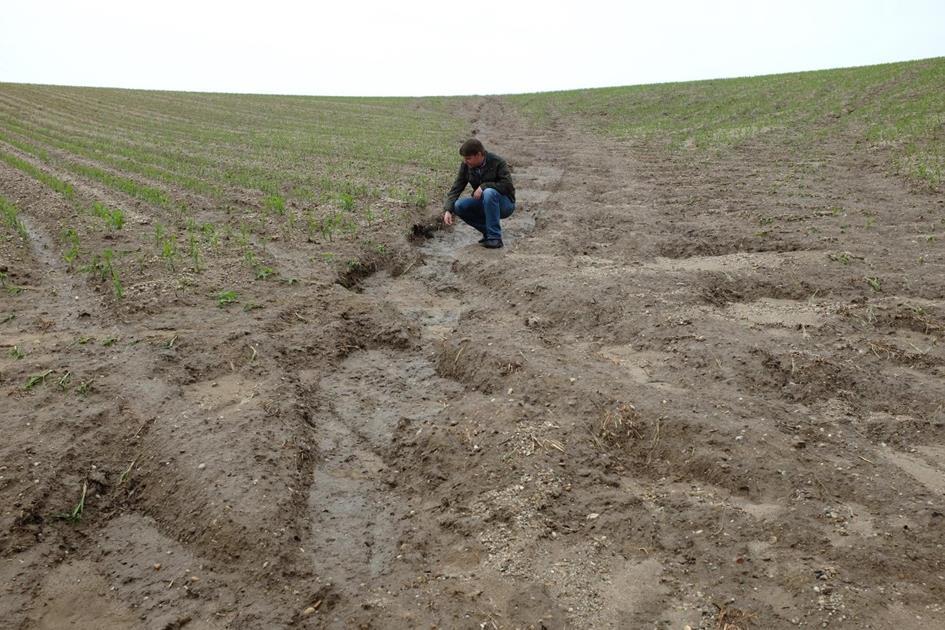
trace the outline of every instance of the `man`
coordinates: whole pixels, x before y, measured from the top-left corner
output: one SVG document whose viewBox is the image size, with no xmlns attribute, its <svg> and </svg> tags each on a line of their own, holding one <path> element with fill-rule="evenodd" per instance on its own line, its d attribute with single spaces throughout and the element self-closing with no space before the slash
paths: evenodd
<svg viewBox="0 0 945 630">
<path fill-rule="evenodd" d="M 463 159 L 455 180 L 446 198 L 443 219 L 446 225 L 453 225 L 453 214 L 457 215 L 466 223 L 480 232 L 484 237 L 478 242 L 486 248 L 494 249 L 503 247 L 500 219 L 505 219 L 513 213 L 515 206 L 515 193 L 510 171 L 505 160 L 497 155 L 486 151 L 482 143 L 477 139 L 470 139 L 463 143 L 459 151 Z M 468 183 L 474 189 L 471 198 L 458 199 Z"/>
</svg>

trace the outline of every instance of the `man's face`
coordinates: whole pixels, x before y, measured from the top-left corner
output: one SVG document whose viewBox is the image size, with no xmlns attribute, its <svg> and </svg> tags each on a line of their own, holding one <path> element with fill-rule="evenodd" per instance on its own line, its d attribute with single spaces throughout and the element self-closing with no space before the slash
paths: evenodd
<svg viewBox="0 0 945 630">
<path fill-rule="evenodd" d="M 477 168 L 482 165 L 485 160 L 485 154 L 481 152 L 468 156 L 464 156 L 463 159 L 466 165 L 471 168 Z"/>
</svg>

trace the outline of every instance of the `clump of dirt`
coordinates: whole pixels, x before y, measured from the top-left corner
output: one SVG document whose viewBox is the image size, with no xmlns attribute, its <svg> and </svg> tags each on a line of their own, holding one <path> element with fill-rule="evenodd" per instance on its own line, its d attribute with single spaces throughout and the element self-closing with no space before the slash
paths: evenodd
<svg viewBox="0 0 945 630">
<path fill-rule="evenodd" d="M 702 286 L 701 295 L 705 301 L 716 306 L 723 306 L 730 303 L 752 302 L 764 297 L 793 300 L 804 300 L 816 295 L 820 291 L 807 280 L 800 278 L 784 278 L 776 280 L 758 275 L 733 275 L 721 272 L 706 272 L 699 281 Z"/>
</svg>

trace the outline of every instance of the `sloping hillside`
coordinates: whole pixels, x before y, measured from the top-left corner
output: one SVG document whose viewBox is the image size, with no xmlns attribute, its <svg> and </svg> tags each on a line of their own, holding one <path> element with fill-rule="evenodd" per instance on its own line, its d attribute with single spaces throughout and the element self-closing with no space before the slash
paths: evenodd
<svg viewBox="0 0 945 630">
<path fill-rule="evenodd" d="M 944 62 L 940 59 L 875 67 L 746 79 L 490 98 L 350 99 L 193 94 L 0 85 L 1 426 L 0 465 L 0 616 L 13 628 L 274 628 L 287 627 L 628 628 L 937 627 L 944 624 L 945 401 L 945 202 L 941 190 Z M 472 132 L 511 163 L 518 207 L 504 225 L 505 249 L 486 251 L 468 226 L 442 229 L 439 201 L 456 168 L 458 143 Z"/>
</svg>

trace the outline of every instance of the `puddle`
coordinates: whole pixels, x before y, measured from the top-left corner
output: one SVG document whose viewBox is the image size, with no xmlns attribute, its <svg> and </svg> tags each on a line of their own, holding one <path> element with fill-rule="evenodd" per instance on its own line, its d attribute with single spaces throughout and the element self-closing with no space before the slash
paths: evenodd
<svg viewBox="0 0 945 630">
<path fill-rule="evenodd" d="M 61 321 L 67 317 L 76 320 L 82 311 L 93 313 L 97 312 L 97 308 L 87 299 L 76 283 L 75 278 L 63 269 L 63 264 L 54 242 L 44 231 L 36 226 L 28 217 L 21 215 L 20 219 L 25 227 L 32 250 L 34 255 L 44 270 L 44 275 L 48 283 L 48 290 L 57 298 L 57 302 L 62 311 L 59 316 Z"/>
</svg>

